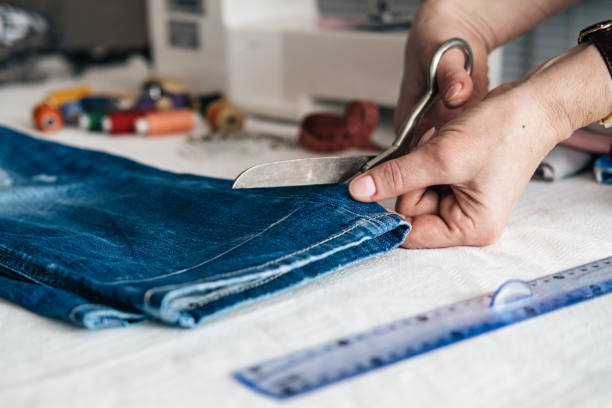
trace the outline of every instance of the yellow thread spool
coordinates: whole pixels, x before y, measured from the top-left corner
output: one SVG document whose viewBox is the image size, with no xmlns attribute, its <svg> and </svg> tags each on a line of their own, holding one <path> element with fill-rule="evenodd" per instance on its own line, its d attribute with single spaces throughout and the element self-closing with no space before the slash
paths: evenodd
<svg viewBox="0 0 612 408">
<path fill-rule="evenodd" d="M 77 100 L 81 98 L 92 94 L 94 92 L 90 86 L 78 86 L 50 92 L 46 97 L 44 102 L 49 105 L 54 107 L 58 107 L 66 102 L 71 101 Z"/>
</svg>

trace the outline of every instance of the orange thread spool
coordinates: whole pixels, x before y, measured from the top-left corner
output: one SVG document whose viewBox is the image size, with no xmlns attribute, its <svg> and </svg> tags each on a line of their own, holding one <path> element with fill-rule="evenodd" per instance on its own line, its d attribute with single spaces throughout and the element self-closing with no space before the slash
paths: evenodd
<svg viewBox="0 0 612 408">
<path fill-rule="evenodd" d="M 227 101 L 223 99 L 214 102 L 210 104 L 206 110 L 206 119 L 208 123 L 213 130 L 217 129 L 216 123 L 216 119 L 220 111 L 228 105 Z"/>
<path fill-rule="evenodd" d="M 215 127 L 220 130 L 225 131 L 238 131 L 242 129 L 244 124 L 244 114 L 241 110 L 236 107 L 232 105 L 228 105 L 221 109 L 216 116 L 215 123 Z"/>
<path fill-rule="evenodd" d="M 46 132 L 55 132 L 61 130 L 63 126 L 63 119 L 60 111 L 56 108 L 45 103 L 43 103 L 36 106 L 33 111 L 33 121 L 36 128 L 41 131 Z"/>
<path fill-rule="evenodd" d="M 192 130 L 195 125 L 196 113 L 189 109 L 182 109 L 178 110 L 161 112 L 152 112 L 136 120 L 135 125 L 136 131 L 141 134 L 156 135 L 162 134 L 186 132 Z"/>
<path fill-rule="evenodd" d="M 206 119 L 210 127 L 214 131 L 234 131 L 241 130 L 244 124 L 245 117 L 243 112 L 235 106 L 222 99 L 214 102 L 210 104 L 206 111 Z"/>
</svg>

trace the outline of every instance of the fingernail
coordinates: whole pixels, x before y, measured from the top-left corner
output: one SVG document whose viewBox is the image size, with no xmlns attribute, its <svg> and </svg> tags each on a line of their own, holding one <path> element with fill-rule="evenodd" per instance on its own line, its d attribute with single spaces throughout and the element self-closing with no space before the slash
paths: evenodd
<svg viewBox="0 0 612 408">
<path fill-rule="evenodd" d="M 458 83 L 454 85 L 449 89 L 448 90 L 445 95 L 445 98 L 447 102 L 452 102 L 454 98 L 458 95 L 462 88 L 463 87 L 461 83 Z"/>
<path fill-rule="evenodd" d="M 350 184 L 349 189 L 352 196 L 357 199 L 368 199 L 376 193 L 376 188 L 372 177 L 368 175 L 356 179 Z"/>
<path fill-rule="evenodd" d="M 418 142 L 416 146 L 417 148 L 425 144 L 430 141 L 433 136 L 434 136 L 436 129 L 434 126 L 427 131 L 425 132 Z"/>
</svg>

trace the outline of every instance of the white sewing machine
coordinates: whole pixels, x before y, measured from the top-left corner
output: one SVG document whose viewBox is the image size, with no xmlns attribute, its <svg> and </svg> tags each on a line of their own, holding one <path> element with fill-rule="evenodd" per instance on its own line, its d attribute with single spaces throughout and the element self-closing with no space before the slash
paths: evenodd
<svg viewBox="0 0 612 408">
<path fill-rule="evenodd" d="M 393 107 L 396 103 L 403 66 L 403 52 L 408 30 L 371 30 L 348 28 L 329 28 L 329 16 L 347 3 L 336 0 L 218 0 L 171 0 L 167 1 L 149 0 L 149 26 L 153 48 L 156 73 L 177 77 L 187 81 L 195 92 L 204 92 L 222 89 L 227 91 L 232 100 L 250 113 L 293 120 L 329 101 L 346 101 L 358 98 L 373 100 L 383 106 Z M 354 21 L 407 19 L 418 5 L 419 1 L 382 1 L 355 0 L 351 5 L 353 12 L 351 17 Z M 490 61 L 491 85 L 501 83 L 501 52 L 494 52 Z M 322 24 L 321 17 L 326 17 L 327 24 Z"/>
</svg>

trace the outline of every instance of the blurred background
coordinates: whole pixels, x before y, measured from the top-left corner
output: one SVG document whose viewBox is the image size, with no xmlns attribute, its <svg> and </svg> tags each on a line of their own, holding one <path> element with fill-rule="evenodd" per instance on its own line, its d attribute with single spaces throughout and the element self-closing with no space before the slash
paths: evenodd
<svg viewBox="0 0 612 408">
<path fill-rule="evenodd" d="M 181 166 L 188 155 L 195 164 L 187 170 L 232 177 L 248 166 L 266 161 L 335 153 L 355 154 L 354 148 L 374 151 L 389 144 L 394 138 L 392 119 L 403 68 L 403 49 L 420 0 L 17 0 L 0 2 L 0 122 L 30 131 L 34 129 L 66 142 L 130 155 L 156 164 L 171 151 L 188 152 L 175 162 Z M 586 26 L 608 17 L 604 12 L 612 9 L 612 0 L 584 0 L 495 51 L 489 57 L 491 87 L 519 78 L 529 69 L 575 45 L 577 33 Z M 584 133 L 565 142 L 575 150 L 555 149 L 560 159 L 552 168 L 563 169 L 553 173 L 537 170 L 547 181 L 566 176 L 588 167 L 596 154 L 608 152 L 611 140 L 601 126 L 592 126 L 589 134 Z M 348 107 L 353 100 L 374 104 L 374 115 L 369 123 L 358 123 L 359 134 L 350 131 Z M 94 138 L 90 136 L 174 135 L 179 142 L 158 142 L 150 138 Z M 308 120 L 314 112 L 332 116 Z M 185 146 L 184 139 L 208 142 Z"/>
<path fill-rule="evenodd" d="M 90 0 L 20 0 L 0 4 L 0 83 L 37 80 L 54 75 L 78 75 L 89 67 L 102 64 L 115 64 L 135 56 L 142 57 L 150 67 L 151 73 L 171 76 L 186 82 L 194 93 L 225 89 L 236 103 L 251 112 L 288 118 L 298 118 L 319 99 L 342 100 L 366 98 L 388 107 L 394 106 L 402 67 L 402 49 L 411 19 L 420 4 L 419 0 L 109 0 L 101 2 Z M 574 45 L 576 33 L 583 27 L 600 19 L 602 10 L 610 9 L 611 0 L 585 0 L 574 7 L 550 19 L 536 29 L 516 39 L 491 57 L 491 78 L 493 85 L 517 78 L 532 67 Z M 46 70 L 42 60 L 49 56 L 60 56 L 66 63 L 63 70 L 54 65 Z"/>
</svg>

